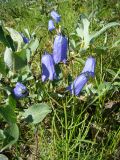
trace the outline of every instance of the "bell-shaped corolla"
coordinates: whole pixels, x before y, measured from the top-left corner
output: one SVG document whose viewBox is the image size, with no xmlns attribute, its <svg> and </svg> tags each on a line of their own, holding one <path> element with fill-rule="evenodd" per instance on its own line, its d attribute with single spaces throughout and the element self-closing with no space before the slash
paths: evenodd
<svg viewBox="0 0 120 160">
<path fill-rule="evenodd" d="M 95 71 L 96 61 L 94 57 L 91 56 L 86 60 L 85 65 L 82 71 L 82 73 L 88 74 L 87 75 L 88 77 L 92 76 L 93 78 L 95 74 Z"/>
<path fill-rule="evenodd" d="M 17 81 L 15 88 L 13 90 L 13 94 L 16 99 L 18 99 L 26 97 L 28 94 L 29 93 L 26 87 L 26 85 L 25 87 L 22 83 L 18 82 Z"/>
<path fill-rule="evenodd" d="M 53 31 L 55 28 L 53 20 L 49 20 L 48 25 L 48 29 L 49 31 Z"/>
<path fill-rule="evenodd" d="M 51 16 L 55 21 L 56 23 L 60 22 L 61 18 L 61 17 L 57 12 L 53 10 L 53 12 L 52 10 L 50 14 Z"/>
<path fill-rule="evenodd" d="M 52 81 L 58 77 L 56 75 L 54 61 L 52 55 L 51 55 L 47 53 L 45 53 L 42 57 L 41 61 L 42 63 L 42 82 L 46 81 L 48 79 Z"/>
<path fill-rule="evenodd" d="M 56 36 L 54 41 L 53 48 L 53 57 L 55 64 L 59 64 L 57 63 L 62 62 L 66 63 L 67 57 L 68 43 L 68 41 L 66 37 L 61 34 L 60 34 Z"/>
<path fill-rule="evenodd" d="M 71 94 L 78 96 L 80 93 L 82 89 L 85 85 L 87 83 L 88 79 L 85 74 L 80 74 L 74 81 L 71 85 L 66 88 L 66 89 L 70 91 Z"/>
</svg>

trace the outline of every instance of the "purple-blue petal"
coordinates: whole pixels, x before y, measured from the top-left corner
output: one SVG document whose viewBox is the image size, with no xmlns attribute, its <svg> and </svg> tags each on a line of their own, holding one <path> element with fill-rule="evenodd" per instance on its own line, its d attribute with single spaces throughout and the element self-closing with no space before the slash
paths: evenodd
<svg viewBox="0 0 120 160">
<path fill-rule="evenodd" d="M 55 28 L 53 20 L 49 20 L 48 25 L 48 30 L 51 31 L 55 29 Z"/>
<path fill-rule="evenodd" d="M 84 87 L 88 80 L 86 76 L 83 74 L 81 74 L 81 75 L 77 77 L 71 85 L 66 88 L 66 89 L 70 91 L 70 93 L 77 96 L 78 95 L 79 95 L 83 87 Z"/>
<path fill-rule="evenodd" d="M 18 82 L 17 81 L 15 88 L 13 89 L 13 93 L 16 99 L 18 99 L 26 97 L 28 95 L 28 91 L 26 87 L 26 85 L 25 87 L 22 83 Z"/>
<path fill-rule="evenodd" d="M 47 80 L 48 79 L 52 81 L 57 78 L 55 70 L 54 61 L 52 57 L 52 55 L 51 55 L 47 53 L 43 55 L 41 60 L 42 62 L 42 80 L 43 82 Z"/>
<path fill-rule="evenodd" d="M 95 70 L 96 62 L 95 58 L 91 56 L 92 57 L 90 57 L 86 60 L 85 65 L 82 71 L 82 73 L 87 73 L 88 76 L 90 76 L 94 77 L 95 73 Z"/>
<path fill-rule="evenodd" d="M 58 62 L 62 62 L 66 63 L 67 58 L 67 54 L 68 42 L 66 37 L 61 34 L 60 34 L 56 36 L 54 41 L 53 50 L 53 57 L 55 64 L 60 63 Z"/>
<path fill-rule="evenodd" d="M 25 37 L 22 37 L 25 44 L 29 43 L 29 39 Z"/>
<path fill-rule="evenodd" d="M 60 22 L 61 18 L 61 16 L 55 11 L 51 11 L 50 16 L 51 14 L 51 16 L 56 22 L 56 23 Z"/>
</svg>

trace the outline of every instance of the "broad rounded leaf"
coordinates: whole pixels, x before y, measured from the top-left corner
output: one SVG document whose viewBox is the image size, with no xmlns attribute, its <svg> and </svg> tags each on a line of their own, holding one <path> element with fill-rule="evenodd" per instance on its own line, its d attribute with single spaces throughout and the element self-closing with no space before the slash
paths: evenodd
<svg viewBox="0 0 120 160">
<path fill-rule="evenodd" d="M 1 20 L 0 23 L 0 40 L 3 44 L 4 42 L 4 45 L 8 45 L 8 43 L 5 36 L 4 31 L 2 27 Z"/>
<path fill-rule="evenodd" d="M 19 135 L 19 129 L 16 123 L 11 123 L 13 124 L 9 124 L 11 125 L 7 127 L 4 131 L 4 133 L 6 137 L 3 144 L 3 147 L 0 151 L 1 152 L 7 148 L 10 147 L 15 143 L 16 143 L 17 139 L 18 141 Z"/>
<path fill-rule="evenodd" d="M 11 69 L 13 68 L 13 53 L 11 48 L 6 47 L 4 54 L 4 61 L 8 68 Z"/>
<path fill-rule="evenodd" d="M 6 67 L 4 61 L 4 60 L 1 56 L 0 59 L 0 73 L 4 74 L 5 76 L 7 72 L 6 71 Z"/>
<path fill-rule="evenodd" d="M 14 111 L 14 106 L 12 109 L 12 106 L 8 106 L 10 105 L 7 106 L 3 107 L 5 106 L 0 106 L 0 113 L 3 117 L 8 123 L 15 123 L 16 121 L 16 115 Z"/>
<path fill-rule="evenodd" d="M 40 122 L 45 118 L 48 113 L 51 113 L 51 109 L 48 105 L 44 103 L 39 103 L 41 104 L 35 104 L 30 107 L 31 108 L 25 109 L 25 111 L 22 116 L 26 119 L 27 122 L 33 122 L 31 123 L 36 124 Z"/>
<path fill-rule="evenodd" d="M 21 44 L 23 43 L 23 39 L 20 33 L 13 29 L 14 28 L 5 27 L 5 29 L 9 32 L 11 37 L 13 40 L 14 41 L 18 43 L 18 46 L 17 51 L 20 51 L 21 49 Z"/>
<path fill-rule="evenodd" d="M 4 140 L 5 138 L 4 131 L 0 129 L 0 141 Z"/>
<path fill-rule="evenodd" d="M 1 154 L 0 155 L 0 160 L 8 160 L 8 159 L 5 155 Z"/>
<path fill-rule="evenodd" d="M 15 69 L 18 70 L 26 66 L 27 64 L 26 50 L 24 48 L 23 50 L 19 52 L 15 52 L 14 55 Z"/>
</svg>

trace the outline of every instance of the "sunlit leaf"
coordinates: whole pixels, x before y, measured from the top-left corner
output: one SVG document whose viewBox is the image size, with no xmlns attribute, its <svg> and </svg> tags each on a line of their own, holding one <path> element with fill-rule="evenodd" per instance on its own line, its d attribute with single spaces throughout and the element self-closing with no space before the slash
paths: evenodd
<svg viewBox="0 0 120 160">
<path fill-rule="evenodd" d="M 1 106 L 0 109 L 0 113 L 3 117 L 8 123 L 15 123 L 16 121 L 16 115 L 13 108 L 11 107 L 13 106 Z"/>
<path fill-rule="evenodd" d="M 30 123 L 36 124 L 40 122 L 45 118 L 48 113 L 51 113 L 51 109 L 48 105 L 44 103 L 39 103 L 41 104 L 35 104 L 30 107 L 31 108 L 25 109 L 25 111 L 22 116 L 26 119 L 27 122 L 32 122 Z"/>
<path fill-rule="evenodd" d="M 0 141 L 5 139 L 4 131 L 0 129 Z"/>
<path fill-rule="evenodd" d="M 109 23 L 106 25 L 101 29 L 95 33 L 93 34 L 91 34 L 90 39 L 91 40 L 96 38 L 103 33 L 108 29 L 115 26 L 120 26 L 120 23 L 114 22 L 110 22 L 112 23 Z"/>
<path fill-rule="evenodd" d="M 0 57 L 0 73 L 5 74 L 6 74 L 6 69 L 4 61 L 2 57 Z"/>
<path fill-rule="evenodd" d="M 8 44 L 3 30 L 1 20 L 0 22 L 0 41 L 3 43 L 5 43 L 3 44 L 7 46 Z"/>
<path fill-rule="evenodd" d="M 4 54 L 4 61 L 8 68 L 12 70 L 13 68 L 13 62 L 14 64 L 13 59 L 13 53 L 11 48 L 6 47 Z"/>
<path fill-rule="evenodd" d="M 0 160 L 9 160 L 5 155 L 1 154 L 0 155 Z"/>
<path fill-rule="evenodd" d="M 6 137 L 3 144 L 3 149 L 2 147 L 1 152 L 7 148 L 10 147 L 15 143 L 16 143 L 19 137 L 19 129 L 16 123 L 13 123 L 9 125 L 4 131 L 4 133 Z"/>
<path fill-rule="evenodd" d="M 23 42 L 23 38 L 22 38 L 21 34 L 14 29 L 13 28 L 5 27 L 5 29 L 9 32 L 11 37 L 13 40 L 14 41 L 18 43 L 18 46 L 17 51 L 20 51 L 21 50 L 21 46 Z"/>
<path fill-rule="evenodd" d="M 18 70 L 26 66 L 27 64 L 26 50 L 24 49 L 20 52 L 15 52 L 14 55 L 14 61 L 15 65 L 14 63 L 15 66 L 14 66 L 16 70 Z"/>
</svg>

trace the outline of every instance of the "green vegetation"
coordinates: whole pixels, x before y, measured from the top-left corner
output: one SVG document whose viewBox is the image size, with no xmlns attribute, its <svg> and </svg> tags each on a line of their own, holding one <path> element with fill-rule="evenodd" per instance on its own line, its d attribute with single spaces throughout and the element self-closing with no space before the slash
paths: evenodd
<svg viewBox="0 0 120 160">
<path fill-rule="evenodd" d="M 120 13 L 120 0 L 83 0 L 20 0 L 9 0 L 6 3 L 0 0 L 0 21 L 1 19 L 0 30 L 0 152 L 0 160 L 1 160 L 2 154 L 6 156 L 11 160 L 120 160 L 120 21 L 119 17 Z M 41 80 L 41 58 L 44 51 L 52 53 L 53 42 L 56 34 L 54 30 L 51 34 L 48 30 L 48 22 L 50 18 L 50 11 L 55 8 L 61 16 L 61 22 L 55 26 L 61 28 L 69 40 L 68 60 L 66 64 L 61 63 L 55 67 L 59 75 L 59 79 L 51 82 L 49 80 L 43 83 Z M 95 56 L 96 61 L 95 77 L 90 79 L 82 90 L 79 96 L 75 96 L 66 91 L 66 87 L 80 74 L 84 66 L 86 60 L 89 55 Z M 17 100 L 12 96 L 11 91 L 15 86 L 17 82 L 23 82 L 29 91 L 29 96 L 22 99 Z M 82 42 L 81 37 L 80 24 L 85 20 L 85 27 L 90 21 L 89 31 L 90 39 L 88 46 L 86 45 L 85 36 Z M 27 31 L 31 38 L 30 43 L 24 45 L 20 40 L 21 37 L 15 34 L 15 38 L 11 38 L 15 31 L 15 30 L 27 36 Z M 6 46 L 12 47 L 14 63 L 8 56 L 4 57 Z M 12 27 L 14 31 L 8 31 Z M 107 26 L 106 31 L 104 26 Z M 102 27 L 104 32 L 101 31 Z"/>
</svg>

